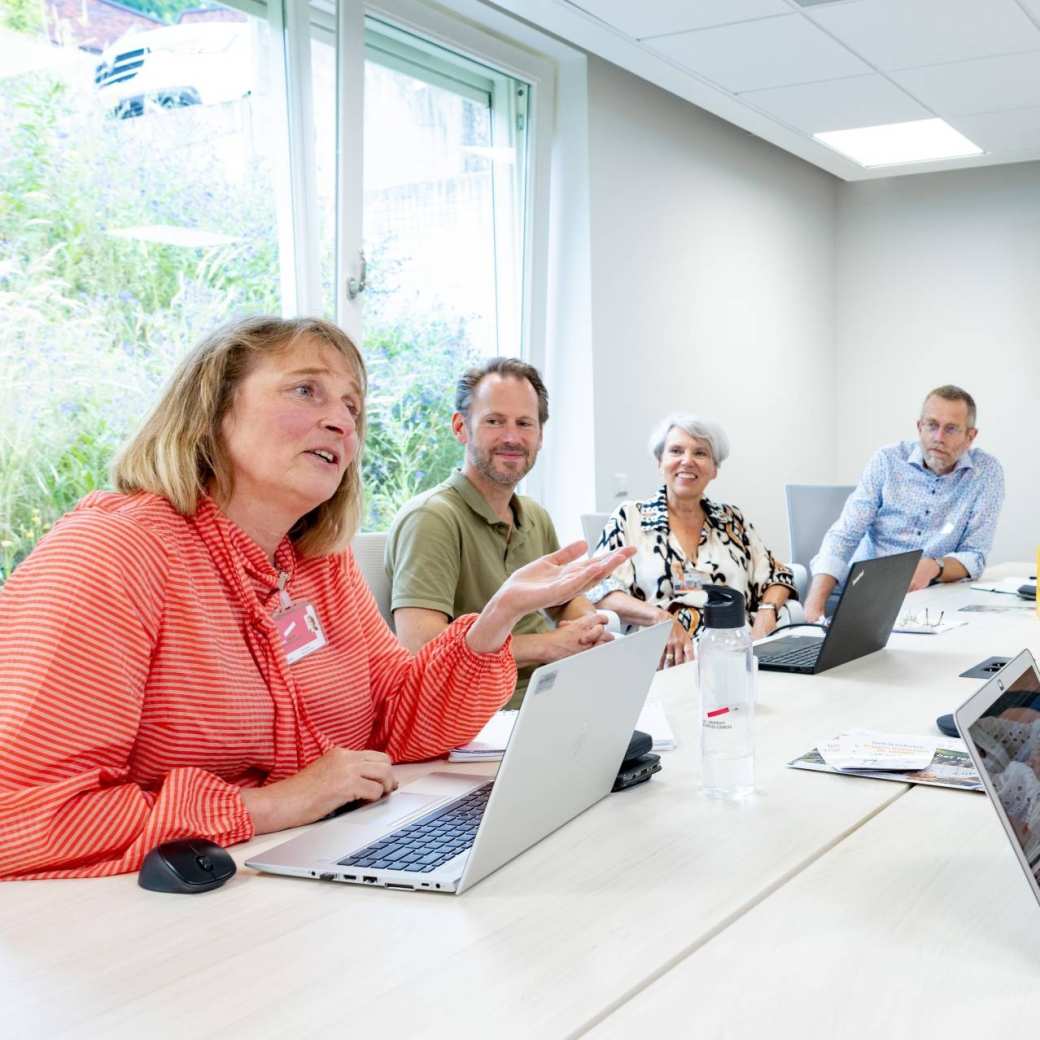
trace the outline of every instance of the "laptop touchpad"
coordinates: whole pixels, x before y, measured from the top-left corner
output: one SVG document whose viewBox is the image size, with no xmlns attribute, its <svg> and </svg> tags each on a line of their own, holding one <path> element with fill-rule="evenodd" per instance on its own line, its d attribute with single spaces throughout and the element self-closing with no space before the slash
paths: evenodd
<svg viewBox="0 0 1040 1040">
<path fill-rule="evenodd" d="M 365 805 L 339 818 L 338 824 L 352 824 L 367 827 L 378 827 L 386 830 L 391 829 L 398 820 L 402 820 L 437 802 L 438 798 L 430 795 L 406 793 L 398 791 L 385 799 Z"/>
</svg>

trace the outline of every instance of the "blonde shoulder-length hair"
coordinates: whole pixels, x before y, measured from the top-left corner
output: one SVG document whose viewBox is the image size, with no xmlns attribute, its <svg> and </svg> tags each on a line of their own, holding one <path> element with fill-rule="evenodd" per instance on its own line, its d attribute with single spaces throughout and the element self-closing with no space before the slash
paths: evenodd
<svg viewBox="0 0 1040 1040">
<path fill-rule="evenodd" d="M 320 555 L 344 549 L 360 525 L 362 506 L 360 463 L 365 434 L 364 399 L 367 393 L 367 375 L 361 354 L 347 335 L 334 324 L 315 318 L 285 319 L 263 315 L 233 322 L 211 333 L 182 360 L 159 401 L 138 432 L 117 454 L 112 467 L 113 486 L 125 493 L 144 491 L 163 496 L 184 516 L 195 513 L 201 496 L 212 488 L 216 500 L 226 502 L 233 492 L 234 476 L 221 431 L 223 419 L 232 406 L 237 388 L 259 357 L 290 349 L 302 340 L 316 340 L 338 351 L 353 369 L 362 398 L 362 409 L 357 421 L 357 450 L 334 495 L 300 519 L 289 534 L 303 555 Z"/>
</svg>

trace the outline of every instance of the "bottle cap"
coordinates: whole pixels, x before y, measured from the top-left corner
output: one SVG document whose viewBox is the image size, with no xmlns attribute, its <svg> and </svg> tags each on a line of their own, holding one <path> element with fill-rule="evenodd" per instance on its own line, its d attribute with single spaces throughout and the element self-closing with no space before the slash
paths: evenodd
<svg viewBox="0 0 1040 1040">
<path fill-rule="evenodd" d="M 726 586 L 713 586 L 706 588 L 707 600 L 703 610 L 703 620 L 705 628 L 739 628 L 745 625 L 745 603 L 743 595 L 739 592 Z"/>
</svg>

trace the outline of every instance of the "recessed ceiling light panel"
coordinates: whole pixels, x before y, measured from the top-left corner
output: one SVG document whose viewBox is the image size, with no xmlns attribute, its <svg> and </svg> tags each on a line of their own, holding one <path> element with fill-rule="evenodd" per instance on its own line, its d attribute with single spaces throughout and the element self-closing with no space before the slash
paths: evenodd
<svg viewBox="0 0 1040 1040">
<path fill-rule="evenodd" d="M 967 157 L 983 154 L 983 150 L 940 118 L 815 133 L 812 138 L 865 168 L 881 167 Z"/>
</svg>

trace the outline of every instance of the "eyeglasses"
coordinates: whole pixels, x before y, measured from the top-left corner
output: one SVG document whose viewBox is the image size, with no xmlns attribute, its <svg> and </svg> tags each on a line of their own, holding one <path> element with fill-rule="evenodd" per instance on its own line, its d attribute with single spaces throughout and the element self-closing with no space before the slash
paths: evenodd
<svg viewBox="0 0 1040 1040">
<path fill-rule="evenodd" d="M 943 622 L 944 611 L 940 610 L 934 619 L 927 607 L 921 612 L 906 611 L 896 623 L 896 628 L 903 629 L 911 629 L 916 628 L 921 629 L 940 628 Z"/>
<path fill-rule="evenodd" d="M 943 425 L 934 420 L 919 420 L 920 427 L 929 434 L 934 435 L 941 429 L 946 436 L 951 437 L 961 435 L 965 433 L 965 428 L 955 424 L 947 424 Z"/>
</svg>

